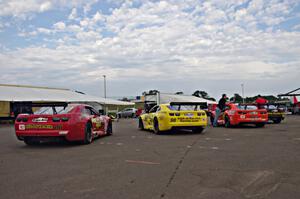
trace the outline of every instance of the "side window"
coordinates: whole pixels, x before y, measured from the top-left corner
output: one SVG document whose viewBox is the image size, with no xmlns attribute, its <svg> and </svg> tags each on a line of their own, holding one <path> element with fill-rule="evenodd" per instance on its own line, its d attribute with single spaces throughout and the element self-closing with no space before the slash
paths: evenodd
<svg viewBox="0 0 300 199">
<path fill-rule="evenodd" d="M 158 107 L 156 111 L 157 112 L 159 112 L 161 109 L 161 107 Z"/>
<path fill-rule="evenodd" d="M 90 110 L 92 115 L 99 115 L 95 109 L 91 108 Z"/>
<path fill-rule="evenodd" d="M 157 110 L 159 106 L 154 106 L 149 112 L 149 113 L 153 113 L 157 111 L 155 110 Z"/>
<path fill-rule="evenodd" d="M 82 114 L 85 115 L 92 115 L 91 110 L 86 107 L 82 110 Z"/>
</svg>

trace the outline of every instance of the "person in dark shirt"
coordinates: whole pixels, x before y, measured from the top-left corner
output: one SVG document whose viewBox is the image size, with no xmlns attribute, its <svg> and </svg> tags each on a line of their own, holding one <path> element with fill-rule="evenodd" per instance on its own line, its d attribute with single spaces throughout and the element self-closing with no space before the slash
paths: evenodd
<svg viewBox="0 0 300 199">
<path fill-rule="evenodd" d="M 216 108 L 216 109 L 215 113 L 216 112 L 213 124 L 214 127 L 217 127 L 218 126 L 218 122 L 217 124 L 218 119 L 221 114 L 225 109 L 227 97 L 226 94 L 223 94 L 221 99 L 220 99 Z"/>
</svg>

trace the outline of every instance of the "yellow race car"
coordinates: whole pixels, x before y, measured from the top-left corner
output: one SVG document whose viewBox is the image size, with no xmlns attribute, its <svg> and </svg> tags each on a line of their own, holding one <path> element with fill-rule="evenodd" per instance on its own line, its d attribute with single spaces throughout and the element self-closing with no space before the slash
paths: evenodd
<svg viewBox="0 0 300 199">
<path fill-rule="evenodd" d="M 200 109 L 203 103 L 174 102 L 169 103 L 171 104 L 162 104 L 154 106 L 148 113 L 142 114 L 139 118 L 139 129 L 144 130 L 144 129 L 152 130 L 157 134 L 163 131 L 166 131 L 174 129 L 184 129 L 191 130 L 196 133 L 200 133 L 204 130 L 207 125 L 207 116 L 205 111 Z"/>
</svg>

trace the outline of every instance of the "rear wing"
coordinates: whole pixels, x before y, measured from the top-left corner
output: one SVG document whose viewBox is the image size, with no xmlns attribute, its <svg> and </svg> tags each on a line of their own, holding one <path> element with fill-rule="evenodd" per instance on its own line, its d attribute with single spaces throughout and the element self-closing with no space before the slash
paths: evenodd
<svg viewBox="0 0 300 199">
<path fill-rule="evenodd" d="M 176 105 L 180 107 L 181 106 L 189 105 L 192 106 L 199 106 L 201 110 L 202 109 L 207 109 L 208 107 L 207 102 L 170 102 L 170 106 L 172 106 Z"/>
<path fill-rule="evenodd" d="M 57 107 L 55 106 L 67 107 L 69 103 L 65 102 L 55 102 L 39 103 L 34 103 L 34 102 L 29 105 L 32 107 Z"/>
</svg>

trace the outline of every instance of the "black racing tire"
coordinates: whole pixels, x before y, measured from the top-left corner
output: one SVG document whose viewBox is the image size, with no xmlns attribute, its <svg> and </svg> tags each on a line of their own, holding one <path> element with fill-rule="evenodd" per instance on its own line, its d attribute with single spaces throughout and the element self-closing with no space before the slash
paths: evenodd
<svg viewBox="0 0 300 199">
<path fill-rule="evenodd" d="M 139 118 L 138 128 L 141 130 L 144 130 L 144 125 L 142 119 L 143 118 Z"/>
<path fill-rule="evenodd" d="M 225 116 L 225 127 L 228 128 L 232 127 L 232 125 L 230 123 L 230 118 L 227 116 Z"/>
<path fill-rule="evenodd" d="M 154 118 L 153 123 L 153 129 L 154 133 L 158 135 L 159 133 L 160 135 L 159 124 L 157 118 Z"/>
<path fill-rule="evenodd" d="M 198 127 L 194 129 L 193 128 L 192 132 L 195 133 L 201 134 L 203 132 L 204 128 L 202 127 Z"/>
<path fill-rule="evenodd" d="M 265 123 L 257 123 L 254 125 L 258 128 L 263 128 L 265 125 Z"/>
<path fill-rule="evenodd" d="M 29 146 L 37 145 L 41 142 L 40 141 L 36 139 L 28 138 L 25 137 L 24 139 L 24 143 Z"/>
<path fill-rule="evenodd" d="M 93 139 L 92 130 L 92 124 L 89 122 L 88 121 L 85 127 L 84 136 L 83 144 L 88 144 L 92 143 Z"/>
<path fill-rule="evenodd" d="M 119 114 L 116 116 L 120 119 L 121 118 L 121 114 Z"/>
<path fill-rule="evenodd" d="M 214 116 L 211 115 L 210 118 L 211 125 L 213 126 L 214 122 Z"/>
<path fill-rule="evenodd" d="M 273 123 L 277 124 L 281 123 L 282 119 L 280 118 L 275 118 L 277 119 L 273 119 Z"/>
<path fill-rule="evenodd" d="M 133 113 L 132 112 L 131 118 L 135 118 L 135 114 Z"/>
<path fill-rule="evenodd" d="M 109 136 L 113 134 L 112 122 L 110 121 L 107 127 L 106 131 L 106 135 Z"/>
</svg>

